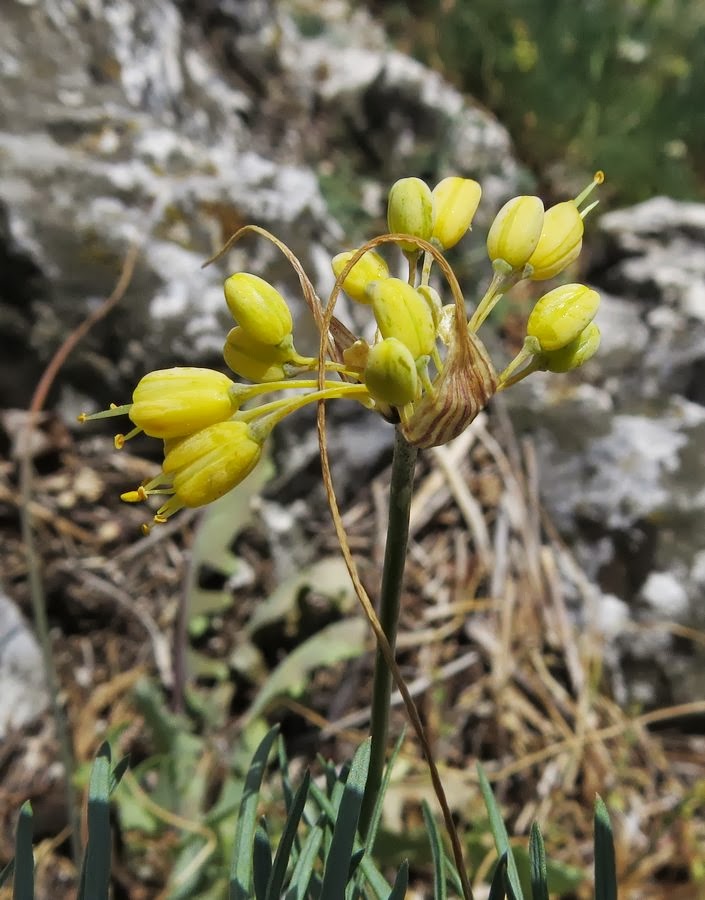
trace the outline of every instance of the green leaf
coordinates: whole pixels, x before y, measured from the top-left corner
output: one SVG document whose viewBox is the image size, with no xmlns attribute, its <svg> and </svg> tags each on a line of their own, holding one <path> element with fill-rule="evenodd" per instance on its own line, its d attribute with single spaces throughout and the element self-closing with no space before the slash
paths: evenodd
<svg viewBox="0 0 705 900">
<path fill-rule="evenodd" d="M 531 867 L 531 878 L 532 900 L 549 900 L 546 860 L 544 844 L 539 826 L 535 821 L 531 827 L 529 846 L 529 851 Z"/>
<path fill-rule="evenodd" d="M 16 832 L 15 857 L 15 867 L 13 893 L 13 900 L 34 900 L 34 863 L 32 843 L 33 831 L 33 814 L 30 802 L 26 801 L 21 807 Z"/>
<path fill-rule="evenodd" d="M 262 817 L 255 833 L 253 852 L 253 877 L 256 900 L 264 900 L 272 869 L 272 849 L 266 826 L 266 820 Z"/>
<path fill-rule="evenodd" d="M 504 900 L 507 896 L 507 853 L 505 852 L 500 857 L 495 869 L 489 891 L 488 900 Z"/>
<path fill-rule="evenodd" d="M 311 829 L 304 842 L 292 875 L 290 886 L 285 896 L 285 900 L 305 900 L 323 837 L 323 829 L 317 825 Z"/>
<path fill-rule="evenodd" d="M 265 894 L 266 900 L 279 900 L 282 890 L 292 848 L 302 814 L 307 800 L 310 781 L 310 772 L 307 770 L 291 805 L 284 829 L 277 850 Z"/>
<path fill-rule="evenodd" d="M 370 756 L 370 738 L 356 750 L 339 805 L 331 844 L 324 871 L 321 896 L 325 898 L 344 898 L 359 816 L 362 803 Z"/>
<path fill-rule="evenodd" d="M 111 867 L 111 846 L 110 811 L 109 798 L 115 779 L 111 771 L 111 752 L 108 743 L 104 742 L 100 747 L 92 767 L 89 784 L 87 818 L 88 840 L 82 868 L 79 892 L 79 900 L 107 900 L 109 894 Z"/>
<path fill-rule="evenodd" d="M 229 896 L 231 900 L 251 900 L 251 885 L 253 870 L 253 850 L 259 794 L 268 756 L 279 730 L 278 726 L 274 726 L 265 736 L 255 753 L 245 779 L 245 784 L 240 804 L 231 866 Z"/>
<path fill-rule="evenodd" d="M 594 823 L 595 865 L 595 900 L 617 900 L 617 881 L 613 833 L 608 811 L 600 795 L 596 797 Z"/>
<path fill-rule="evenodd" d="M 506 863 L 508 884 L 513 900 L 524 900 L 518 872 L 511 848 L 507 831 L 490 785 L 482 766 L 478 763 L 477 768 L 480 786 L 483 797 L 490 821 L 490 826 L 495 842 L 496 849 L 499 856 L 506 854 Z"/>
<path fill-rule="evenodd" d="M 445 856 L 439 829 L 427 802 L 422 800 L 422 809 L 424 820 L 429 837 L 432 855 L 434 871 L 434 900 L 447 900 L 447 890 L 445 872 Z"/>
<path fill-rule="evenodd" d="M 322 629 L 291 652 L 273 671 L 255 698 L 247 714 L 247 719 L 251 720 L 262 714 L 273 701 L 282 696 L 290 696 L 297 697 L 304 693 L 310 683 L 312 670 L 321 667 L 327 667 L 348 659 L 358 657 L 365 649 L 367 638 L 367 627 L 362 618 L 351 618 L 336 622 Z"/>
<path fill-rule="evenodd" d="M 399 869 L 391 892 L 388 896 L 387 900 L 405 900 L 408 884 L 409 867 L 408 860 L 404 860 Z"/>
</svg>

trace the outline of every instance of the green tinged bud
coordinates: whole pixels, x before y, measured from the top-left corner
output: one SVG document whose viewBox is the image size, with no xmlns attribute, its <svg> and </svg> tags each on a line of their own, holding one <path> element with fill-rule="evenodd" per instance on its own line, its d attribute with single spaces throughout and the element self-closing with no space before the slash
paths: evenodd
<svg viewBox="0 0 705 900">
<path fill-rule="evenodd" d="M 529 260 L 537 245 L 541 235 L 544 216 L 544 207 L 540 198 L 532 196 L 519 196 L 508 201 L 499 212 L 491 226 L 487 239 L 487 248 L 489 257 L 492 262 L 502 260 L 514 270 L 521 270 Z"/>
<path fill-rule="evenodd" d="M 601 338 L 600 331 L 596 323 L 591 322 L 577 337 L 563 348 L 543 354 L 544 369 L 556 373 L 563 373 L 579 367 L 588 361 L 598 350 Z"/>
<path fill-rule="evenodd" d="M 567 284 L 550 291 L 538 300 L 528 319 L 527 334 L 537 339 L 542 351 L 554 351 L 565 347 L 577 338 L 592 320 L 596 313 L 600 302 L 599 293 L 581 284 Z"/>
<path fill-rule="evenodd" d="M 285 300 L 275 288 L 263 279 L 255 275 L 247 273 L 236 273 L 228 278 L 224 284 L 225 297 L 231 314 L 249 336 L 261 343 L 276 347 L 287 337 L 291 335 L 293 328 L 291 313 Z"/>
<path fill-rule="evenodd" d="M 390 190 L 388 200 L 388 225 L 390 233 L 404 233 L 427 240 L 431 240 L 433 225 L 433 202 L 431 190 L 425 182 L 418 178 L 408 177 L 397 181 Z M 415 244 L 403 242 L 399 245 L 404 252 L 413 253 L 418 249 Z"/>
<path fill-rule="evenodd" d="M 422 285 L 416 288 L 417 292 L 426 300 L 432 315 L 434 325 L 437 329 L 440 322 L 443 310 L 443 304 L 440 296 L 437 290 L 429 285 Z"/>
<path fill-rule="evenodd" d="M 362 304 L 370 304 L 371 300 L 367 292 L 367 288 L 371 283 L 389 277 L 389 270 L 387 264 L 381 255 L 371 250 L 363 254 L 351 270 L 342 284 L 342 288 L 351 299 Z M 333 272 L 337 278 L 357 251 L 345 251 L 335 256 L 331 262 Z"/>
<path fill-rule="evenodd" d="M 553 277 L 561 272 L 579 256 L 582 246 L 583 228 L 583 220 L 574 201 L 570 200 L 551 207 L 545 213 L 541 235 L 534 251 L 528 261 L 533 270 L 530 276 L 531 280 L 545 280 Z"/>
<path fill-rule="evenodd" d="M 433 225 L 432 236 L 444 250 L 451 248 L 463 237 L 470 227 L 481 197 L 481 187 L 476 181 L 453 176 L 443 179 L 432 191 L 433 211 Z"/>
<path fill-rule="evenodd" d="M 282 380 L 286 378 L 284 363 L 288 362 L 295 353 L 293 346 L 279 347 L 261 343 L 255 339 L 240 326 L 236 326 L 228 333 L 223 350 L 224 362 L 236 374 L 253 382 L 260 383 Z"/>
<path fill-rule="evenodd" d="M 374 315 L 383 338 L 397 338 L 406 346 L 415 360 L 422 356 L 430 354 L 435 346 L 436 332 L 432 313 L 426 300 L 420 293 L 406 282 L 396 278 L 389 278 L 373 284 L 370 289 Z"/>
<path fill-rule="evenodd" d="M 375 399 L 396 407 L 401 407 L 415 400 L 418 392 L 418 376 L 414 360 L 409 350 L 401 341 L 393 337 L 384 339 L 373 346 L 370 350 L 364 374 L 364 380 L 370 394 Z"/>
</svg>

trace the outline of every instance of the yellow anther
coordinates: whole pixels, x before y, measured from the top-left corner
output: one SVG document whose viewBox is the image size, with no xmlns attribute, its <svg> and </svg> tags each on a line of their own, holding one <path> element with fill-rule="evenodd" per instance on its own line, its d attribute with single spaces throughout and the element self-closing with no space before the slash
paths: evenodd
<svg viewBox="0 0 705 900">
<path fill-rule="evenodd" d="M 121 450 L 124 446 L 126 438 L 124 434 L 119 433 L 114 436 L 114 445 L 116 450 Z"/>
</svg>

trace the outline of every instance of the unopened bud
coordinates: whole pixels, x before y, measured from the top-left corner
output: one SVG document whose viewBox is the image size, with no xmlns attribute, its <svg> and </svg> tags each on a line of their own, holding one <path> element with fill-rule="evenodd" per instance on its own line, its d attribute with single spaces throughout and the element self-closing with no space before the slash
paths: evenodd
<svg viewBox="0 0 705 900">
<path fill-rule="evenodd" d="M 502 260 L 514 270 L 522 270 L 534 251 L 541 235 L 544 215 L 544 207 L 540 198 L 533 196 L 519 196 L 508 201 L 499 212 L 491 226 L 487 239 L 487 248 L 489 257 L 492 262 Z"/>
<path fill-rule="evenodd" d="M 371 250 L 363 254 L 350 271 L 343 282 L 342 287 L 346 294 L 354 301 L 365 304 L 372 303 L 366 289 L 371 283 L 388 277 L 389 271 L 387 264 L 383 257 Z M 333 272 L 337 278 L 357 251 L 345 251 L 335 256 L 331 262 Z"/>
<path fill-rule="evenodd" d="M 236 273 L 228 278 L 224 284 L 225 297 L 231 313 L 243 329 L 255 340 L 275 347 L 293 332 L 293 324 L 290 310 L 284 298 L 275 288 L 263 279 L 255 275 L 247 273 Z"/>
<path fill-rule="evenodd" d="M 599 327 L 592 321 L 577 337 L 563 348 L 543 354 L 544 367 L 549 371 L 557 373 L 563 373 L 578 368 L 592 358 L 599 348 L 601 337 Z"/>
<path fill-rule="evenodd" d="M 408 177 L 397 181 L 390 190 L 388 200 L 388 225 L 390 233 L 403 233 L 427 240 L 431 240 L 433 224 L 433 203 L 431 191 L 427 184 L 418 178 Z M 417 245 L 407 242 L 401 242 L 400 247 L 404 252 L 411 253 L 417 251 Z"/>
<path fill-rule="evenodd" d="M 393 406 L 402 407 L 415 400 L 418 390 L 418 376 L 414 360 L 408 348 L 396 338 L 386 338 L 373 346 L 370 350 L 364 374 L 365 385 L 373 398 Z"/>
<path fill-rule="evenodd" d="M 481 197 L 481 186 L 474 180 L 451 176 L 442 180 L 432 191 L 433 211 L 433 225 L 432 236 L 444 250 L 451 248 L 463 237 L 470 227 Z"/>
<path fill-rule="evenodd" d="M 429 285 L 422 285 L 416 288 L 418 292 L 424 299 L 427 303 L 431 312 L 435 328 L 437 328 L 441 319 L 443 308 L 442 300 L 437 290 Z"/>
<path fill-rule="evenodd" d="M 374 284 L 371 288 L 372 305 L 376 321 L 383 338 L 395 337 L 406 346 L 415 360 L 422 356 L 430 354 L 435 346 L 436 332 L 432 313 L 426 300 L 408 283 L 396 278 L 388 278 Z"/>
<path fill-rule="evenodd" d="M 529 277 L 533 280 L 543 280 L 551 278 L 560 273 L 578 257 L 582 248 L 583 220 L 574 201 L 570 200 L 556 205 L 548 209 L 544 215 L 542 232 L 535 249 L 528 261 L 533 270 Z"/>
<path fill-rule="evenodd" d="M 270 382 L 283 380 L 286 376 L 284 364 L 290 360 L 295 353 L 293 345 L 280 347 L 262 343 L 256 340 L 240 326 L 235 326 L 228 334 L 223 349 L 223 357 L 228 367 L 238 375 L 256 383 Z"/>
<path fill-rule="evenodd" d="M 554 351 L 563 348 L 577 338 L 593 319 L 599 306 L 600 298 L 597 292 L 581 284 L 567 284 L 550 291 L 538 300 L 528 319 L 526 334 L 537 339 L 542 351 Z"/>
</svg>

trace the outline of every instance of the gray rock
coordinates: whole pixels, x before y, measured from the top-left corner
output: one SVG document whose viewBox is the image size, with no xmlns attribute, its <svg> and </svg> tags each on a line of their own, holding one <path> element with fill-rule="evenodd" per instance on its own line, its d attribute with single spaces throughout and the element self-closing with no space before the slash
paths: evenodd
<svg viewBox="0 0 705 900">
<path fill-rule="evenodd" d="M 40 648 L 33 634 L 27 626 L 14 602 L 0 590 L 0 741 L 12 730 L 17 729 L 32 722 L 41 715 L 48 706 L 49 700 L 44 675 L 44 667 Z"/>
</svg>

